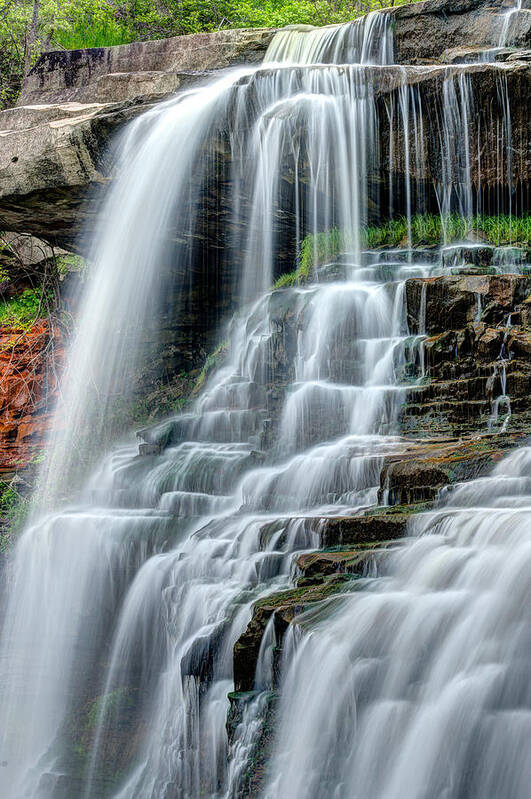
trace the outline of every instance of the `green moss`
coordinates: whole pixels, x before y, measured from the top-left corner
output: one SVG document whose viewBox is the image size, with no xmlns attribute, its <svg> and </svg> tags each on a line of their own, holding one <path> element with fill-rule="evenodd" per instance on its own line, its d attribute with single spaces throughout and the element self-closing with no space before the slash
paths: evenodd
<svg viewBox="0 0 531 799">
<path fill-rule="evenodd" d="M 57 270 L 60 275 L 64 275 L 70 272 L 80 272 L 85 269 L 86 263 L 84 259 L 80 256 L 72 254 L 56 257 Z"/>
<path fill-rule="evenodd" d="M 190 373 L 183 370 L 168 382 L 162 380 L 158 381 L 150 391 L 132 401 L 121 402 L 117 399 L 113 404 L 113 414 L 112 427 L 119 432 L 127 433 L 133 427 L 145 426 L 175 413 L 183 410 L 189 401 L 196 382 L 196 372 Z"/>
<path fill-rule="evenodd" d="M 97 698 L 91 705 L 86 717 L 86 727 L 88 731 L 95 730 L 103 711 L 103 724 L 107 723 L 119 711 L 124 708 L 131 709 L 134 705 L 134 701 L 131 690 L 127 688 L 121 688 Z"/>
<path fill-rule="evenodd" d="M 279 608 L 291 605 L 303 605 L 315 603 L 348 589 L 347 584 L 356 579 L 356 575 L 337 573 L 324 576 L 322 580 L 318 583 L 312 582 L 311 584 L 298 586 L 295 588 L 286 590 L 272 594 L 256 602 L 254 608 L 255 610 L 262 608 L 268 610 L 272 608 Z"/>
</svg>

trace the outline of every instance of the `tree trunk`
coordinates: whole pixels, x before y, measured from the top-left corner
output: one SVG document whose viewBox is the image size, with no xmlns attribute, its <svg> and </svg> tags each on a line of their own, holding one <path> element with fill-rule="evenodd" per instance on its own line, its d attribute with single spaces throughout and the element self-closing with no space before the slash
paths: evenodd
<svg viewBox="0 0 531 799">
<path fill-rule="evenodd" d="M 38 29 L 40 4 L 40 0 L 34 0 L 33 5 L 33 11 L 31 23 L 26 39 L 25 56 L 25 62 L 24 67 L 25 75 L 28 73 L 31 67 L 31 62 Z"/>
</svg>

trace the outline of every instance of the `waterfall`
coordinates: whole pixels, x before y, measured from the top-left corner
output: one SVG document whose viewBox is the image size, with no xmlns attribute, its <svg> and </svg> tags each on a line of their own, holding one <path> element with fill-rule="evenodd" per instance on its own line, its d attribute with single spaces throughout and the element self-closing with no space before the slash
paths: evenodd
<svg viewBox="0 0 531 799">
<path fill-rule="evenodd" d="M 511 30 L 515 16 L 522 12 L 526 14 L 526 10 L 522 7 L 522 0 L 516 0 L 514 7 L 510 8 L 503 16 L 504 18 L 499 40 L 499 47 L 504 47 L 511 44 Z"/>
<path fill-rule="evenodd" d="M 273 39 L 265 60 L 273 63 L 304 64 L 329 63 L 391 64 L 393 60 L 393 41 L 390 16 L 386 13 L 373 11 L 362 18 L 344 25 L 333 25 L 323 28 L 312 28 L 308 26 L 291 26 L 283 30 Z"/>
<path fill-rule="evenodd" d="M 531 510 L 531 448 L 523 448 L 499 463 L 492 476 L 459 487 L 437 511 L 421 516 L 411 527 L 412 542 L 391 557 L 379 579 L 328 607 L 299 616 L 285 644 L 285 662 L 277 750 L 270 769 L 270 781 L 265 796 L 271 799 L 311 799 L 332 794 L 337 797 L 435 797 L 524 797 L 528 795 L 529 763 L 527 744 L 531 722 L 527 660 L 531 630 L 528 617 Z"/>
<path fill-rule="evenodd" d="M 469 67 L 395 67 L 390 14 L 375 11 L 359 22 L 320 29 L 282 31 L 274 37 L 264 65 L 230 71 L 151 110 L 129 125 L 118 144 L 117 174 L 101 211 L 101 226 L 91 251 L 91 270 L 40 491 L 41 509 L 24 533 L 10 562 L 8 606 L 0 645 L 0 793 L 4 799 L 69 797 L 131 799 L 236 798 L 259 731 L 271 674 L 275 631 L 269 627 L 259 657 L 256 692 L 231 746 L 226 731 L 228 695 L 234 688 L 233 651 L 257 601 L 289 585 L 293 554 L 320 546 L 315 521 L 329 515 L 349 517 L 377 504 L 380 474 L 385 458 L 404 450 L 397 417 L 407 392 L 405 365 L 414 383 L 425 376 L 412 354 L 426 332 L 426 293 L 416 338 L 410 335 L 405 300 L 405 280 L 439 275 L 446 269 L 442 254 L 434 249 L 412 248 L 412 215 L 427 208 L 426 148 L 434 150 L 438 181 L 434 194 L 444 220 L 451 211 L 471 217 L 480 209 L 480 139 Z M 279 717 L 278 748 L 270 766 L 268 798 L 414 796 L 462 796 L 467 773 L 476 797 L 494 796 L 509 764 L 526 786 L 521 743 L 528 725 L 524 684 L 507 680 L 523 672 L 526 542 L 529 451 L 524 449 L 498 467 L 494 478 L 460 489 L 436 512 L 423 516 L 410 532 L 418 537 L 395 555 L 382 579 L 296 620 L 286 635 Z M 171 274 L 182 303 L 194 287 L 194 256 L 206 214 L 200 199 L 218 169 L 228 187 L 219 204 L 227 208 L 220 271 L 238 264 L 234 290 L 239 310 L 220 333 L 228 352 L 189 409 L 143 431 L 144 453 L 129 439 L 116 446 L 108 417 L 129 386 L 142 355 L 141 331 L 156 317 Z M 337 230 L 342 246 L 310 270 L 306 282 L 274 290 L 282 265 L 293 267 L 303 237 Z M 364 232 L 374 220 L 391 218 L 400 203 L 407 216 L 408 242 L 377 252 L 365 247 Z M 501 77 L 498 110 L 504 122 L 498 159 L 501 174 L 510 176 L 510 103 Z M 443 85 L 434 118 L 426 120 L 424 77 Z M 471 732 L 453 735 L 455 717 L 464 718 Z M 484 507 L 469 507 L 471 489 L 485 497 Z M 468 751 L 470 770 L 458 765 Z M 75 471 L 82 489 L 70 485 Z"/>
</svg>

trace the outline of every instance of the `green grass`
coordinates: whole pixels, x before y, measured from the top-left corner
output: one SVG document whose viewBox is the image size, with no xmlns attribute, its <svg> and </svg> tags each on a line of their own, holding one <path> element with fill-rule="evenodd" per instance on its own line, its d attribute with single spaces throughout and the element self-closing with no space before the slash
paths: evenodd
<svg viewBox="0 0 531 799">
<path fill-rule="evenodd" d="M 526 248 L 531 246 L 531 213 L 520 217 L 479 215 L 471 219 L 453 215 L 444 218 L 434 214 L 419 214 L 412 217 L 409 231 L 407 219 L 403 217 L 387 221 L 381 225 L 362 228 L 360 232 L 360 247 L 370 249 L 407 246 L 411 234 L 411 246 L 433 246 L 463 239 L 471 231 L 483 234 L 488 242 L 494 245 L 512 245 Z M 294 271 L 280 276 L 275 284 L 274 288 L 282 288 L 306 282 L 315 266 L 325 263 L 352 247 L 353 235 L 335 228 L 329 231 L 306 235 L 302 243 L 299 256 L 299 267 Z"/>
<path fill-rule="evenodd" d="M 301 248 L 298 267 L 295 271 L 280 276 L 275 283 L 274 288 L 282 288 L 305 283 L 311 275 L 312 270 L 315 266 L 335 257 L 344 249 L 347 242 L 345 234 L 336 227 L 328 232 L 323 232 L 306 236 L 302 243 Z"/>
<path fill-rule="evenodd" d="M 69 50 L 114 46 L 133 42 L 137 37 L 135 31 L 112 20 L 102 23 L 95 23 L 87 25 L 79 24 L 67 30 L 57 32 L 54 37 L 54 42 L 63 48 Z"/>
<path fill-rule="evenodd" d="M 496 245 L 511 244 L 523 246 L 531 246 L 531 214 L 520 217 L 512 217 L 505 215 L 490 216 L 482 215 L 469 219 L 456 215 L 445 217 L 433 214 L 419 214 L 411 217 L 411 246 L 428 245 L 436 245 L 443 242 L 450 242 L 462 239 L 471 231 L 484 234 L 490 243 Z M 408 225 L 405 216 L 378 226 L 367 227 L 363 230 L 361 238 L 362 246 L 369 248 L 404 245 L 408 243 Z"/>
</svg>

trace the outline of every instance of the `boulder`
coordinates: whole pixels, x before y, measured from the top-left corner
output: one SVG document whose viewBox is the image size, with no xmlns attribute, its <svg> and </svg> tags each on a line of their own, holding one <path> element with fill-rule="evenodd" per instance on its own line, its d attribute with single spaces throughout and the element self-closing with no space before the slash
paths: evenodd
<svg viewBox="0 0 531 799">
<path fill-rule="evenodd" d="M 118 102 L 139 96 L 162 95 L 176 91 L 180 86 L 180 73 L 193 71 L 203 73 L 209 70 L 261 61 L 274 33 L 275 29 L 238 29 L 196 34 L 108 47 L 48 52 L 39 59 L 25 80 L 18 105 L 48 104 L 69 101 L 84 103 L 101 102 Z"/>
<path fill-rule="evenodd" d="M 495 47 L 499 45 L 506 20 L 506 13 L 515 5 L 504 0 L 426 0 L 426 2 L 413 3 L 393 8 L 389 13 L 393 16 L 395 49 L 395 59 L 397 63 L 419 64 L 437 61 L 444 52 L 452 48 L 477 46 L 478 47 Z M 531 44 L 531 13 L 524 8 L 520 13 L 513 14 L 508 32 L 508 39 L 512 46 L 524 48 Z"/>
</svg>

